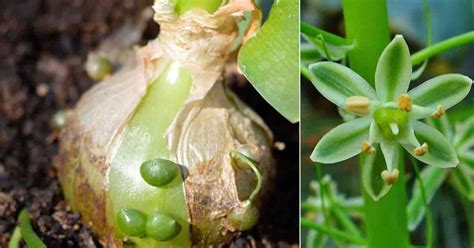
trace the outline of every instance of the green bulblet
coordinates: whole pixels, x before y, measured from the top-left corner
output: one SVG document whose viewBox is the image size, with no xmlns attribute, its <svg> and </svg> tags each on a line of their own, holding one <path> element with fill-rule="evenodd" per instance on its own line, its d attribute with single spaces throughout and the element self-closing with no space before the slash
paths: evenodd
<svg viewBox="0 0 474 248">
<path fill-rule="evenodd" d="M 175 178 L 178 173 L 178 165 L 171 161 L 163 159 L 156 159 L 150 160 L 145 162 L 141 165 L 140 170 L 141 175 L 146 182 L 151 185 L 156 187 L 160 187 L 168 184 Z"/>
<path fill-rule="evenodd" d="M 92 79 L 100 81 L 103 80 L 109 76 L 112 72 L 112 65 L 109 60 L 101 56 L 97 55 L 90 55 L 87 60 L 85 67 L 87 73 Z"/>
<path fill-rule="evenodd" d="M 230 213 L 227 217 L 228 222 L 235 228 L 241 231 L 244 231 L 249 230 L 255 226 L 258 221 L 259 217 L 259 211 L 257 207 L 252 204 L 247 205 L 243 210 L 235 210 Z"/>
<path fill-rule="evenodd" d="M 226 0 L 177 0 L 175 7 L 175 11 L 180 15 L 181 15 L 190 10 L 195 9 L 202 9 L 206 11 L 211 14 L 213 14 L 221 5 L 225 4 Z"/>
<path fill-rule="evenodd" d="M 148 236 L 158 241 L 168 241 L 172 239 L 178 235 L 182 229 L 181 225 L 173 218 L 165 214 L 160 214 L 162 213 L 154 212 L 150 217 L 147 222 L 146 227 L 146 232 Z"/>
<path fill-rule="evenodd" d="M 383 137 L 387 139 L 393 140 L 399 137 L 400 133 L 404 131 L 408 124 L 409 118 L 408 113 L 395 108 L 387 108 L 383 107 L 376 110 L 374 114 L 374 119 L 378 126 L 380 130 Z"/>
<path fill-rule="evenodd" d="M 146 232 L 146 222 L 147 218 L 145 214 L 140 211 L 136 209 L 127 208 L 123 208 L 118 212 L 116 220 L 118 226 L 121 232 L 129 236 L 136 237 L 140 237 L 145 236 Z"/>
</svg>

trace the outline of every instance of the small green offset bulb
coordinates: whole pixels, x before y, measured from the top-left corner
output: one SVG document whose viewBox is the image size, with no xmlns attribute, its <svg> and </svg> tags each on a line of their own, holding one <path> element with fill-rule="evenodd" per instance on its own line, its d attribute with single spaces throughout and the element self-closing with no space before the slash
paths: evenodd
<svg viewBox="0 0 474 248">
<path fill-rule="evenodd" d="M 117 219 L 116 219 L 119 229 L 125 234 L 132 237 L 141 237 L 145 236 L 146 232 L 146 222 L 147 218 L 145 214 L 140 211 L 136 209 L 128 208 L 124 208 L 119 211 L 117 215 Z"/>
<path fill-rule="evenodd" d="M 144 180 L 149 184 L 156 187 L 160 187 L 168 184 L 175 178 L 178 173 L 178 165 L 171 161 L 163 159 L 153 159 L 155 160 L 150 160 L 143 163 L 140 168 L 140 172 Z"/>
<path fill-rule="evenodd" d="M 89 55 L 85 66 L 86 71 L 89 76 L 90 77 L 95 80 L 100 81 L 105 79 L 112 74 L 112 66 L 111 62 L 107 59 L 101 56 L 97 55 Z"/>
<path fill-rule="evenodd" d="M 150 217 L 147 222 L 146 227 L 146 232 L 148 236 L 158 241 L 167 241 L 172 239 L 180 233 L 182 228 L 180 224 L 173 218 L 165 214 L 154 212 Z"/>
<path fill-rule="evenodd" d="M 251 203 L 246 203 L 246 205 L 244 209 L 235 210 L 230 213 L 227 217 L 228 222 L 234 227 L 240 231 L 244 231 L 249 230 L 255 226 L 258 221 L 259 217 L 259 211 L 257 207 L 253 204 Z"/>
</svg>

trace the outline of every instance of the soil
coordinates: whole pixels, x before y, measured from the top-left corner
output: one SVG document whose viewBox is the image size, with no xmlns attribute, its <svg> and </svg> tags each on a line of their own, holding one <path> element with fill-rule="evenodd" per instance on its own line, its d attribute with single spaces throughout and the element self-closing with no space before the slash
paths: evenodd
<svg viewBox="0 0 474 248">
<path fill-rule="evenodd" d="M 18 213 L 24 206 L 29 209 L 34 230 L 49 247 L 102 247 L 100 240 L 81 220 L 80 215 L 71 211 L 64 200 L 52 163 L 58 147 L 57 132 L 51 124 L 52 116 L 59 110 L 72 108 L 82 94 L 95 83 L 84 72 L 83 65 L 89 51 L 93 50 L 108 35 L 119 28 L 127 20 L 137 18 L 143 8 L 150 5 L 150 1 L 138 0 L 124 0 L 119 4 L 111 0 L 92 1 L 88 0 L 29 0 L 25 1 L 3 0 L 0 9 L 0 247 L 6 247 L 15 226 Z M 249 84 L 239 76 L 231 75 L 230 80 L 233 88 L 239 96 L 259 113 L 275 133 L 276 140 L 285 144 L 285 150 L 275 149 L 274 153 L 278 163 L 274 192 L 270 194 L 260 223 L 251 231 L 243 234 L 225 246 L 234 247 L 284 247 L 297 246 L 299 238 L 298 137 L 298 125 L 289 123 L 267 104 Z M 150 21 L 142 37 L 142 42 L 157 35 L 159 27 Z"/>
</svg>

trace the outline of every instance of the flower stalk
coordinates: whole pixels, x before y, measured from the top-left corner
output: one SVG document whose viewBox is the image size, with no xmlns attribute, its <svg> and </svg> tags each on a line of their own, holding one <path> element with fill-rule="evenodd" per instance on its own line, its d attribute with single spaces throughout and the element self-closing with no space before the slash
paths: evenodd
<svg viewBox="0 0 474 248">
<path fill-rule="evenodd" d="M 375 71 L 378 59 L 384 48 L 389 42 L 389 30 L 387 10 L 385 0 L 363 0 L 359 1 L 347 0 L 343 0 L 343 6 L 344 18 L 346 30 L 347 38 L 354 41 L 355 46 L 348 54 L 349 63 L 352 69 L 357 72 L 370 83 L 375 76 Z M 374 201 L 365 190 L 362 190 L 364 196 L 366 229 L 368 238 L 367 242 L 368 248 L 385 247 L 389 244 L 393 247 L 408 247 L 408 237 L 406 210 L 406 187 L 404 183 L 398 183 L 393 185 L 389 193 L 378 201 Z M 402 156 L 399 168 L 400 174 L 404 173 Z M 361 159 L 360 166 L 361 173 L 363 176 L 363 164 Z M 390 213 L 381 218 L 379 213 Z"/>
</svg>

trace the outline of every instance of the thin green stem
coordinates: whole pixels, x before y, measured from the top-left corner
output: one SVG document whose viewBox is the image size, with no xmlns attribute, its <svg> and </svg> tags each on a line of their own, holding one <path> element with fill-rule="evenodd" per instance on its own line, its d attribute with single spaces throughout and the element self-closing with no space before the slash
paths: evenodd
<svg viewBox="0 0 474 248">
<path fill-rule="evenodd" d="M 357 227 L 348 215 L 338 207 L 335 206 L 331 208 L 331 210 L 332 214 L 344 228 L 345 229 L 352 234 L 356 236 L 361 238 L 361 234 L 358 228 Z"/>
<path fill-rule="evenodd" d="M 16 226 L 14 230 L 10 240 L 8 244 L 8 248 L 19 248 L 19 244 L 21 239 L 21 228 L 18 226 Z"/>
<path fill-rule="evenodd" d="M 427 239 L 427 248 L 429 248 L 433 247 L 433 237 L 432 239 L 433 232 L 432 217 L 428 202 L 426 195 L 426 191 L 421 177 L 420 174 L 418 163 L 412 156 L 410 156 L 415 172 L 416 177 L 418 182 L 420 186 L 420 190 L 425 210 L 426 222 L 427 229 L 426 233 Z"/>
<path fill-rule="evenodd" d="M 338 239 L 343 241 L 350 242 L 357 245 L 365 245 L 366 241 L 363 239 L 346 232 L 333 228 L 317 224 L 310 220 L 304 218 L 302 219 L 301 220 L 301 227 L 306 228 L 314 230 L 318 232 L 327 234 L 334 238 Z"/>
<path fill-rule="evenodd" d="M 329 215 L 327 209 L 325 205 L 325 189 L 323 184 L 322 181 L 321 165 L 317 166 L 319 165 L 315 164 L 316 169 L 316 173 L 319 186 L 320 196 L 321 202 L 321 206 L 324 217 L 324 221 L 327 225 L 329 222 Z"/>
<path fill-rule="evenodd" d="M 466 33 L 459 35 L 437 43 L 427 47 L 417 52 L 411 56 L 412 65 L 417 65 L 428 59 L 448 50 L 454 48 L 470 43 L 474 43 L 474 30 Z"/>
<path fill-rule="evenodd" d="M 326 41 L 334 45 L 350 45 L 350 41 L 344 38 L 331 33 L 317 28 L 313 26 L 303 22 L 300 23 L 301 33 L 312 38 L 317 39 L 318 35 L 322 35 Z"/>
<path fill-rule="evenodd" d="M 255 188 L 248 198 L 249 201 L 252 202 L 256 195 L 260 192 L 262 185 L 262 176 L 258 169 L 253 161 L 246 156 L 241 153 L 237 151 L 231 151 L 231 156 L 237 157 L 238 158 L 244 161 L 253 171 L 254 172 L 257 179 L 257 184 Z"/>
</svg>

